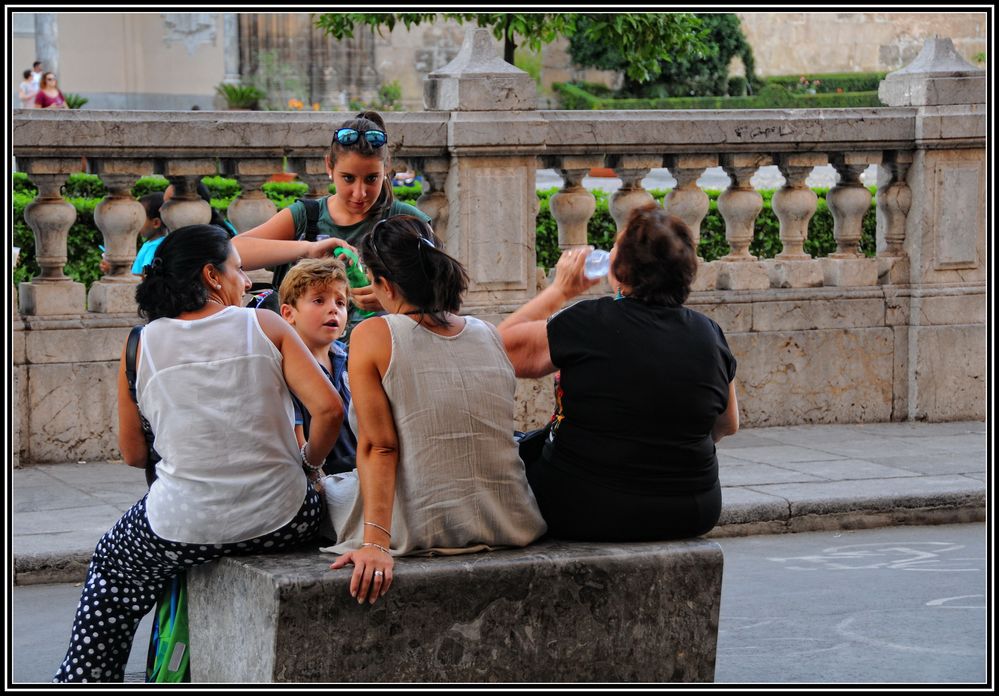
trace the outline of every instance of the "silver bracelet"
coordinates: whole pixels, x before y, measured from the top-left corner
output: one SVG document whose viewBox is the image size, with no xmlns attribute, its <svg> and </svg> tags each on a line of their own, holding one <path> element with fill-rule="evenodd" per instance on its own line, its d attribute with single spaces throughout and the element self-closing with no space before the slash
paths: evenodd
<svg viewBox="0 0 999 696">
<path fill-rule="evenodd" d="M 370 542 L 365 542 L 360 545 L 363 547 L 372 547 L 377 549 L 391 556 L 391 552 L 386 548 L 378 544 Z"/>
<path fill-rule="evenodd" d="M 376 523 L 372 522 L 364 521 L 364 525 L 372 526 L 382 531 L 391 538 L 391 534 L 389 530 L 382 526 Z"/>
<path fill-rule="evenodd" d="M 322 462 L 318 465 L 312 465 L 306 455 L 306 447 L 308 444 L 307 442 L 302 445 L 301 452 L 302 462 L 305 467 L 313 471 L 319 471 L 322 466 Z"/>
</svg>

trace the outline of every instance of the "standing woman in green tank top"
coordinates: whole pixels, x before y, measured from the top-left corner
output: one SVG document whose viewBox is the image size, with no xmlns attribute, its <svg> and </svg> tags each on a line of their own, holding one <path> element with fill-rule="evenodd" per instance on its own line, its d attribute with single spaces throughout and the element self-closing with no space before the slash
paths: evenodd
<svg viewBox="0 0 999 696">
<path fill-rule="evenodd" d="M 312 242 L 306 240 L 307 218 L 304 204 L 297 202 L 279 212 L 266 222 L 235 237 L 233 241 L 243 260 L 244 269 L 251 270 L 295 262 L 302 258 L 317 258 L 333 253 L 336 248 L 344 246 L 351 247 L 379 220 L 401 214 L 415 215 L 429 223 L 430 217 L 413 206 L 395 200 L 388 175 L 390 158 L 387 133 L 382 117 L 374 111 L 365 111 L 336 128 L 325 158 L 327 172 L 336 189 L 335 193 L 320 199 L 322 204 L 318 221 L 318 232 L 330 238 Z M 352 289 L 351 300 L 361 310 L 378 311 L 382 309 L 370 287 Z"/>
</svg>

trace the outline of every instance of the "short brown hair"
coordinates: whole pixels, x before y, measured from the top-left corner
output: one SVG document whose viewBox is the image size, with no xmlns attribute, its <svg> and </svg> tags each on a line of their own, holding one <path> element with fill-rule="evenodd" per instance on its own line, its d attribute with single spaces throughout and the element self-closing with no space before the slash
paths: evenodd
<svg viewBox="0 0 999 696">
<path fill-rule="evenodd" d="M 315 286 L 325 287 L 335 282 L 342 282 L 346 287 L 348 298 L 350 294 L 350 288 L 344 264 L 340 259 L 330 256 L 314 259 L 303 259 L 290 268 L 282 282 L 279 289 L 279 299 L 280 303 L 294 306 L 301 297 L 311 288 Z"/>
<path fill-rule="evenodd" d="M 691 231 L 683 221 L 656 205 L 650 204 L 635 210 L 617 240 L 617 251 L 612 269 L 615 277 L 631 288 L 630 296 L 646 302 L 677 307 L 687 300 L 697 269 L 698 259 Z"/>
</svg>

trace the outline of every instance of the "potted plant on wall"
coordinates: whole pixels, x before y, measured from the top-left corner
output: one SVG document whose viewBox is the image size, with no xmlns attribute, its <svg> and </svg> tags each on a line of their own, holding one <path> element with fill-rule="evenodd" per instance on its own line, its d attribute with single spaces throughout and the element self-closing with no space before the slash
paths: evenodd
<svg viewBox="0 0 999 696">
<path fill-rule="evenodd" d="M 234 84 L 222 83 L 216 87 L 216 91 L 225 99 L 229 110 L 254 110 L 258 108 L 259 100 L 266 98 L 266 93 L 254 86 L 250 85 Z"/>
</svg>

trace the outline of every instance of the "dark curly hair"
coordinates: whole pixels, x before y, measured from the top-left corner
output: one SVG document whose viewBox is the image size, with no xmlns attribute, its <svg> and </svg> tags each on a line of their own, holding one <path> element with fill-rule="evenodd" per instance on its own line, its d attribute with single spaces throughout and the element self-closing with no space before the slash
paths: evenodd
<svg viewBox="0 0 999 696">
<path fill-rule="evenodd" d="M 410 215 L 398 215 L 378 222 L 360 241 L 358 246 L 362 262 L 368 267 L 375 279 L 386 278 L 397 286 L 407 301 L 413 304 L 437 326 L 448 326 L 445 312 L 458 313 L 469 280 L 466 270 L 460 262 L 442 250 L 443 244 L 424 220 Z"/>
<path fill-rule="evenodd" d="M 137 287 L 135 294 L 139 315 L 151 321 L 162 317 L 173 318 L 184 312 L 200 309 L 207 302 L 208 290 L 201 277 L 202 270 L 207 263 L 221 270 L 232 251 L 228 233 L 219 226 L 198 224 L 183 227 L 168 234 L 156 250 L 152 261 L 144 267 L 142 280 Z"/>
<path fill-rule="evenodd" d="M 691 231 L 683 221 L 656 205 L 650 204 L 634 210 L 616 242 L 617 251 L 612 268 L 614 277 L 631 288 L 630 297 L 649 303 L 677 307 L 683 304 L 689 295 L 691 285 L 696 275 L 698 260 Z"/>
<path fill-rule="evenodd" d="M 381 192 L 369 212 L 369 216 L 379 219 L 386 218 L 394 201 L 394 193 L 388 173 L 390 162 L 390 151 L 388 143 L 378 148 L 373 147 L 365 138 L 361 137 L 349 145 L 341 145 L 334 136 L 326 156 L 332 168 L 335 165 L 339 156 L 348 153 L 355 153 L 365 157 L 376 157 L 380 159 L 385 167 L 386 173 Z M 352 128 L 362 133 L 368 130 L 380 130 L 387 133 L 384 121 L 380 114 L 374 111 L 363 111 L 353 118 L 341 124 L 334 132 L 342 128 Z"/>
</svg>

